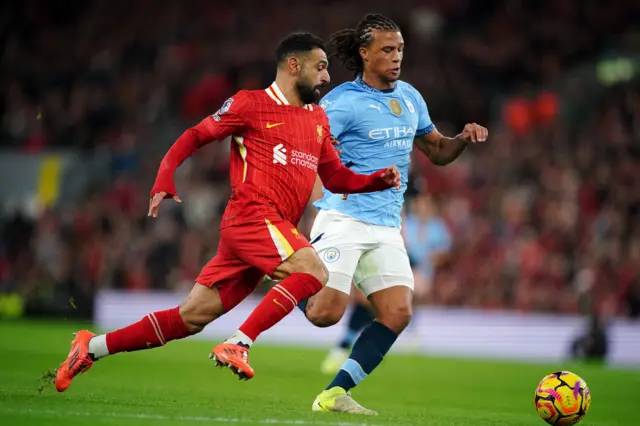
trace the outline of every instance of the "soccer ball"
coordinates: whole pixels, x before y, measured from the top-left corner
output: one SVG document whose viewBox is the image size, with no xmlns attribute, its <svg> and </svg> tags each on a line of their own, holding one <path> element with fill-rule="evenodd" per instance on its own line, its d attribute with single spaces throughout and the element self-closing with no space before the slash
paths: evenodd
<svg viewBox="0 0 640 426">
<path fill-rule="evenodd" d="M 561 371 L 549 375 L 543 378 L 536 390 L 534 400 L 536 409 L 540 417 L 549 424 L 554 425 L 574 425 L 581 421 L 587 413 L 591 404 L 591 399 L 590 392 L 585 381 L 575 374 L 567 371 Z"/>
</svg>

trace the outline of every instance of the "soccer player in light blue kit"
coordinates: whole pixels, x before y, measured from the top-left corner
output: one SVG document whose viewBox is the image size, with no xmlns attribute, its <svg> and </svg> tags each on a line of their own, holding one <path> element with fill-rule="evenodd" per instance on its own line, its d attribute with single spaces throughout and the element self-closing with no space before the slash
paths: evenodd
<svg viewBox="0 0 640 426">
<path fill-rule="evenodd" d="M 403 237 L 412 268 L 414 279 L 414 299 L 424 300 L 429 294 L 433 287 L 436 271 L 444 262 L 447 258 L 452 245 L 452 237 L 447 225 L 438 212 L 438 208 L 432 197 L 427 194 L 421 194 L 412 200 L 408 205 L 407 211 L 402 223 Z M 320 366 L 322 373 L 334 375 L 339 371 L 344 363 L 348 358 L 352 347 L 362 330 L 373 321 L 373 314 L 363 293 L 358 291 L 351 294 L 353 307 L 349 314 L 344 333 L 336 346 L 330 350 Z M 411 322 L 404 333 L 413 331 L 411 340 L 418 345 L 418 336 L 416 327 Z"/>
<path fill-rule="evenodd" d="M 350 195 L 334 194 L 324 190 L 323 198 L 315 204 L 319 211 L 311 232 L 311 242 L 329 271 L 329 281 L 321 291 L 299 305 L 309 320 L 317 326 L 330 326 L 339 321 L 347 308 L 352 281 L 364 292 L 376 313 L 375 320 L 365 328 L 355 343 L 350 356 L 328 387 L 317 396 L 312 406 L 312 410 L 370 414 L 376 413 L 361 406 L 348 393 L 379 365 L 384 356 L 411 319 L 414 279 L 400 229 L 403 194 L 406 189 L 410 156 L 414 143 L 434 164 L 445 165 L 456 159 L 470 143 L 486 141 L 487 129 L 474 123 L 466 125 L 460 134 L 452 138 L 441 135 L 432 122 L 422 96 L 409 84 L 398 79 L 404 51 L 404 42 L 398 25 L 382 15 L 368 14 L 355 28 L 337 32 L 332 37 L 331 44 L 337 57 L 356 76 L 356 80 L 340 85 L 327 94 L 320 104 L 328 115 L 333 136 L 339 141 L 343 163 L 358 173 L 368 173 L 395 164 L 403 177 L 401 188 L 369 194 Z"/>
</svg>

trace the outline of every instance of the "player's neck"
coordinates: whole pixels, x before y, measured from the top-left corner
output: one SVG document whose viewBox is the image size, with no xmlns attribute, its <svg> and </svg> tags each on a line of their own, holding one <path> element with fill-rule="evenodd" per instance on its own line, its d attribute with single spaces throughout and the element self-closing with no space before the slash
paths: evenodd
<svg viewBox="0 0 640 426">
<path fill-rule="evenodd" d="M 394 89 L 395 85 L 395 82 L 387 82 L 383 81 L 379 78 L 365 72 L 364 71 L 361 78 L 364 83 L 370 86 L 381 91 Z"/>
<path fill-rule="evenodd" d="M 290 79 L 284 78 L 281 76 L 277 76 L 275 81 L 277 86 L 285 97 L 289 105 L 296 106 L 302 106 L 304 105 L 300 97 L 294 82 Z"/>
</svg>

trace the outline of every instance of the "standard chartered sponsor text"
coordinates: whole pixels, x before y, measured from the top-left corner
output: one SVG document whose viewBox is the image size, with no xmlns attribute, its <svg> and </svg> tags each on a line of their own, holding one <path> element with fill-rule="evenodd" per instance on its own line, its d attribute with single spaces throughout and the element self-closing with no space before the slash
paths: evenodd
<svg viewBox="0 0 640 426">
<path fill-rule="evenodd" d="M 318 157 L 312 155 L 301 151 L 293 150 L 291 153 L 290 162 L 292 165 L 296 165 L 308 168 L 314 171 L 317 171 L 318 165 Z"/>
</svg>

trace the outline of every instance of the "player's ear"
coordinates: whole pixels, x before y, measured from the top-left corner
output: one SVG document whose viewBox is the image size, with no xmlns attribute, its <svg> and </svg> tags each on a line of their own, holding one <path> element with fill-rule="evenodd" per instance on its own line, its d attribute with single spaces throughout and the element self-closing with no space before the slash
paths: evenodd
<svg viewBox="0 0 640 426">
<path fill-rule="evenodd" d="M 294 56 L 291 56 L 288 60 L 288 69 L 291 74 L 295 76 L 299 75 L 301 71 L 302 66 L 299 59 Z"/>
<path fill-rule="evenodd" d="M 368 53 L 369 53 L 367 48 L 363 46 L 362 45 L 359 49 L 359 52 L 361 57 L 363 61 L 367 61 L 368 59 Z"/>
</svg>

